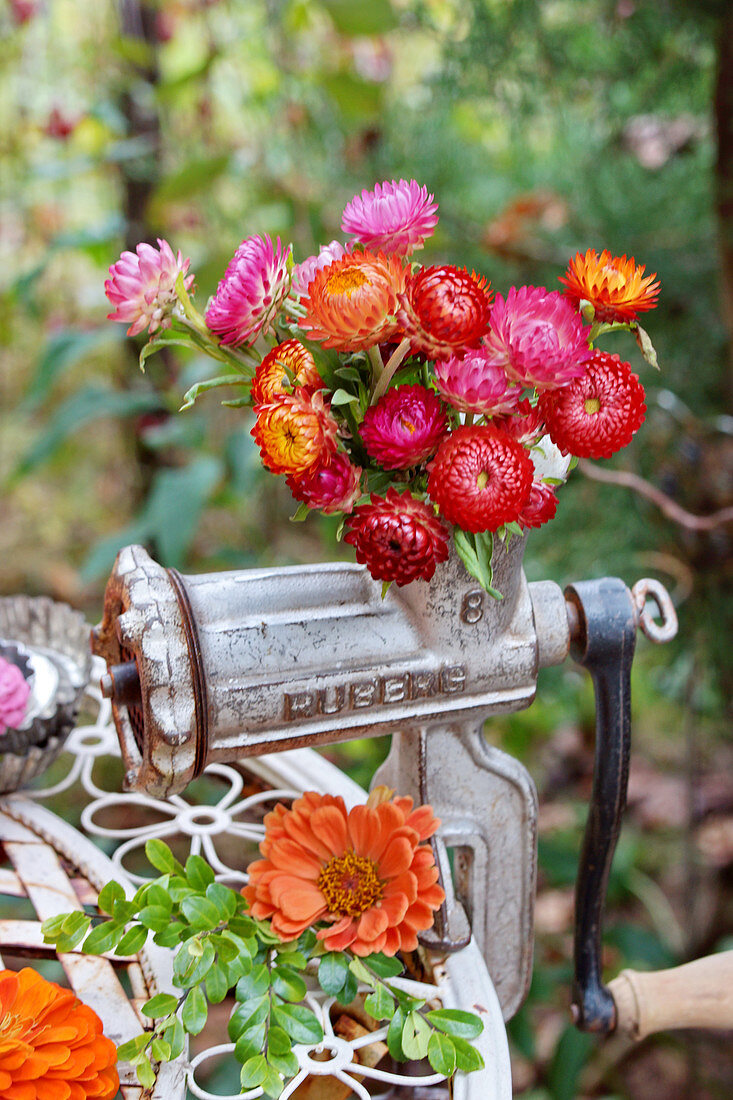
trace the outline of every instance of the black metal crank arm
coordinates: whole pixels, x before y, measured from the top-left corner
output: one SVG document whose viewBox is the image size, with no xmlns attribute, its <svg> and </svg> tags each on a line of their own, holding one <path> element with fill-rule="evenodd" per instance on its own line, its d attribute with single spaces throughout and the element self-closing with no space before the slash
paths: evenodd
<svg viewBox="0 0 733 1100">
<path fill-rule="evenodd" d="M 575 660 L 589 671 L 594 685 L 596 712 L 596 734 L 593 784 L 576 887 L 573 1001 L 571 1010 L 575 1024 L 582 1030 L 603 1033 L 614 1030 L 617 1013 L 612 995 L 602 981 L 602 924 L 609 874 L 626 803 L 630 748 L 630 675 L 635 645 L 637 620 L 632 595 L 623 582 L 615 577 L 573 584 L 564 591 L 571 611 L 576 610 L 578 621 L 574 626 L 571 653 Z"/>
</svg>

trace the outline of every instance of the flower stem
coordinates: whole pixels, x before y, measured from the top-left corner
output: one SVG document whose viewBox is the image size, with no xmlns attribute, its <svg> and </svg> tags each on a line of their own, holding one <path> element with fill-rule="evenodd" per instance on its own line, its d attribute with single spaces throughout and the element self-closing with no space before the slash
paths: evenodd
<svg viewBox="0 0 733 1100">
<path fill-rule="evenodd" d="M 405 338 L 400 343 L 388 361 L 376 383 L 372 396 L 371 402 L 372 406 L 386 391 L 394 375 L 406 356 L 409 350 L 411 342 L 409 338 Z"/>
<path fill-rule="evenodd" d="M 384 370 L 384 365 L 379 347 L 376 344 L 367 349 L 367 355 L 372 367 L 372 376 L 375 386 L 378 384 Z"/>
</svg>

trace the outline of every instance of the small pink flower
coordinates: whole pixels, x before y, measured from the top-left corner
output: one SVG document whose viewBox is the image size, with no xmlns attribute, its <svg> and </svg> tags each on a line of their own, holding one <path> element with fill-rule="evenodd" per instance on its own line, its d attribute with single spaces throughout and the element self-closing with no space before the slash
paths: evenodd
<svg viewBox="0 0 733 1100">
<path fill-rule="evenodd" d="M 480 413 L 490 415 L 504 414 L 513 411 L 517 405 L 522 391 L 521 385 L 510 382 L 504 369 L 488 355 L 484 348 L 466 351 L 464 358 L 455 355 L 435 363 L 435 378 L 437 386 L 443 397 L 457 410 L 470 413 Z"/>
<path fill-rule="evenodd" d="M 184 285 L 187 291 L 194 281 L 194 275 L 186 275 L 190 262 L 188 258 L 183 261 L 180 249 L 175 256 L 168 242 L 158 238 L 159 251 L 153 246 L 144 242 L 137 245 L 136 254 L 128 251 L 123 252 L 120 258 L 109 270 L 111 278 L 105 282 L 105 292 L 116 311 L 107 315 L 108 319 L 128 324 L 127 334 L 133 336 L 148 328 L 149 334 L 171 326 L 170 315 L 177 300 L 175 285 L 179 273 L 185 273 Z"/>
<path fill-rule="evenodd" d="M 425 239 L 432 234 L 438 220 L 437 211 L 438 207 L 426 187 L 422 187 L 414 180 L 409 181 L 402 180 L 377 184 L 372 191 L 364 190 L 347 204 L 343 214 L 341 228 L 346 233 L 351 233 L 356 241 L 373 251 L 381 251 L 387 254 L 409 255 L 416 248 L 422 248 Z"/>
<path fill-rule="evenodd" d="M 30 685 L 26 680 L 20 668 L 0 656 L 0 735 L 5 734 L 8 728 L 14 729 L 18 727 L 25 717 L 28 700 L 30 693 Z"/>
<path fill-rule="evenodd" d="M 293 270 L 291 288 L 294 294 L 301 298 L 308 294 L 308 287 L 317 272 L 347 254 L 347 250 L 338 241 L 334 240 L 327 245 L 320 246 L 319 253 L 308 258 L 300 264 L 296 265 Z"/>
<path fill-rule="evenodd" d="M 360 428 L 361 437 L 369 456 L 386 469 L 406 469 L 423 462 L 434 455 L 448 427 L 446 412 L 438 396 L 432 391 L 421 385 L 404 385 L 387 391 L 376 403 L 367 410 Z"/>
<path fill-rule="evenodd" d="M 288 293 L 290 281 L 287 264 L 290 251 L 290 245 L 284 252 L 279 237 L 275 246 L 268 235 L 249 237 L 241 243 L 229 265 L 206 312 L 206 322 L 210 329 L 220 337 L 223 344 L 236 346 L 253 341 L 258 334 L 267 332 Z"/>
<path fill-rule="evenodd" d="M 545 390 L 558 388 L 581 376 L 591 355 L 587 338 L 588 330 L 566 297 L 558 292 L 549 292 L 543 287 L 524 286 L 510 289 L 506 298 L 497 293 L 485 342 L 488 352 L 505 370 L 508 376 L 527 386 Z"/>
<path fill-rule="evenodd" d="M 361 494 L 360 484 L 361 468 L 352 464 L 347 455 L 342 452 L 337 452 L 332 455 L 329 464 L 319 466 L 304 477 L 299 479 L 291 475 L 285 478 L 294 498 L 306 504 L 309 508 L 318 509 L 327 514 L 338 512 L 349 513 Z"/>
</svg>

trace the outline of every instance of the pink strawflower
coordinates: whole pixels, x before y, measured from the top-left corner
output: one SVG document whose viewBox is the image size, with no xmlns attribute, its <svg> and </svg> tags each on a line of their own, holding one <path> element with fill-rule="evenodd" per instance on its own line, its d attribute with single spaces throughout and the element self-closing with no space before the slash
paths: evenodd
<svg viewBox="0 0 733 1100">
<path fill-rule="evenodd" d="M 509 380 L 503 367 L 493 360 L 483 347 L 465 352 L 465 357 L 453 356 L 435 363 L 435 378 L 436 384 L 443 397 L 457 410 L 470 413 L 480 413 L 492 416 L 513 411 L 516 407 L 522 392 L 522 386 Z"/>
<path fill-rule="evenodd" d="M 133 336 L 148 328 L 149 334 L 171 326 L 170 315 L 177 301 L 175 286 L 179 273 L 187 273 L 191 259 L 183 260 L 180 249 L 175 256 L 167 241 L 158 238 L 159 250 L 145 242 L 138 244 L 135 253 L 124 251 L 118 261 L 109 268 L 110 277 L 105 283 L 105 292 L 116 311 L 107 315 L 108 319 L 128 324 L 127 334 Z M 186 290 L 190 289 L 195 275 L 187 275 L 184 280 Z"/>
<path fill-rule="evenodd" d="M 585 365 L 591 355 L 587 340 L 588 330 L 568 299 L 559 292 L 549 292 L 543 287 L 524 286 L 510 289 L 506 298 L 497 293 L 491 316 L 490 327 L 484 342 L 489 353 L 505 370 L 508 376 L 527 386 L 545 390 L 561 387 L 583 374 Z"/>
<path fill-rule="evenodd" d="M 327 514 L 338 512 L 350 512 L 361 494 L 360 484 L 361 468 L 352 464 L 347 455 L 342 452 L 337 452 L 332 455 L 328 464 L 319 466 L 304 477 L 299 479 L 293 476 L 287 476 L 286 481 L 295 499 L 305 503 L 310 509 L 318 509 Z"/>
<path fill-rule="evenodd" d="M 347 254 L 347 250 L 338 241 L 334 240 L 327 245 L 320 246 L 319 253 L 308 258 L 300 264 L 296 265 L 293 270 L 291 288 L 293 293 L 299 297 L 307 296 L 308 287 L 317 272 Z"/>
<path fill-rule="evenodd" d="M 439 397 L 432 391 L 421 385 L 404 385 L 388 391 L 374 405 L 367 409 L 360 430 L 361 438 L 369 456 L 386 469 L 406 469 L 424 462 L 434 454 L 448 427 L 446 412 Z"/>
<path fill-rule="evenodd" d="M 206 312 L 206 321 L 210 329 L 220 337 L 223 344 L 236 346 L 253 341 L 257 335 L 268 331 L 288 292 L 290 281 L 287 264 L 291 246 L 283 250 L 279 237 L 275 246 L 267 234 L 247 238 L 241 243 L 229 265 Z"/>
<path fill-rule="evenodd" d="M 377 184 L 372 191 L 364 190 L 347 204 L 343 214 L 341 226 L 344 233 L 351 233 L 356 241 L 373 251 L 381 251 L 387 254 L 409 255 L 415 249 L 422 248 L 426 238 L 431 235 L 438 220 L 437 212 L 438 206 L 425 186 L 421 187 L 415 180 L 408 181 L 402 180 Z"/>
<path fill-rule="evenodd" d="M 25 716 L 30 690 L 30 685 L 26 680 L 21 669 L 4 658 L 0 657 L 0 735 L 5 734 L 8 728 L 15 729 L 21 724 Z"/>
</svg>

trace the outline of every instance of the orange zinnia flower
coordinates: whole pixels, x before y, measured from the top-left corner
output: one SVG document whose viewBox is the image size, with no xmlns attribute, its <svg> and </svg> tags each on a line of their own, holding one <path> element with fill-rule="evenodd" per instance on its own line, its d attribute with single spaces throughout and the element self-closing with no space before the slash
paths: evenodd
<svg viewBox="0 0 733 1100">
<path fill-rule="evenodd" d="M 397 297 L 404 289 L 407 271 L 399 257 L 394 255 L 374 254 L 366 251 L 349 254 L 317 271 L 308 288 L 308 296 L 300 301 L 307 311 L 301 323 L 303 328 L 312 338 L 323 342 L 324 347 L 345 351 L 363 350 L 392 338 L 400 331 L 394 315 L 397 308 Z"/>
<path fill-rule="evenodd" d="M 265 819 L 266 835 L 259 848 L 265 858 L 249 866 L 249 884 L 242 890 L 256 919 L 270 919 L 274 932 L 285 941 L 297 938 L 309 925 L 326 920 L 330 926 L 317 932 L 328 950 L 349 950 L 362 957 L 379 951 L 392 956 L 399 950 L 415 950 L 418 933 L 432 926 L 435 912 L 444 899 L 431 847 L 421 843 L 435 832 L 439 824 L 428 805 L 413 808 L 412 798 L 388 796 L 392 793 L 377 787 L 366 803 L 347 811 L 342 798 L 308 791 L 288 810 L 280 803 Z"/>
<path fill-rule="evenodd" d="M 295 394 L 282 396 L 267 404 L 258 407 L 256 424 L 250 432 L 259 446 L 263 465 L 273 473 L 303 477 L 318 465 L 327 465 L 337 446 L 337 425 L 320 391 L 310 392 L 299 389 Z"/>
<path fill-rule="evenodd" d="M 101 1021 L 92 1009 L 80 1002 L 72 992 L 48 981 L 32 969 L 25 968 L 16 973 L 9 970 L 0 971 L 0 1100 L 108 1100 L 116 1094 L 120 1082 L 115 1067 L 117 1056 L 115 1044 L 103 1035 Z"/>
<path fill-rule="evenodd" d="M 293 375 L 298 385 L 312 389 L 324 388 L 324 384 L 317 369 L 312 354 L 298 339 L 290 339 L 274 347 L 263 359 L 256 371 L 251 390 L 253 404 L 256 406 L 270 402 L 292 391 L 286 370 Z"/>
<path fill-rule="evenodd" d="M 644 277 L 645 265 L 636 266 L 634 258 L 614 257 L 605 249 L 600 256 L 590 248 L 585 254 L 578 252 L 570 262 L 565 276 L 559 280 L 567 286 L 566 294 L 577 306 L 582 299 L 590 302 L 595 308 L 595 320 L 602 322 L 628 322 L 636 319 L 638 313 L 650 310 L 656 307 L 660 284 L 655 281 L 656 273 Z"/>
</svg>

